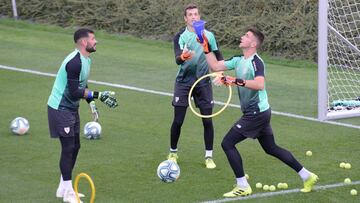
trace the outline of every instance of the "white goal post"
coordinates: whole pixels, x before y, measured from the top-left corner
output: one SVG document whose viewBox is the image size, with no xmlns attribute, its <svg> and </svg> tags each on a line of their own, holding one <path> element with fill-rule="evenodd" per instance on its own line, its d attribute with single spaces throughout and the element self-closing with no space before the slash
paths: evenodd
<svg viewBox="0 0 360 203">
<path fill-rule="evenodd" d="M 360 116 L 360 26 L 360 0 L 319 0 L 318 29 L 318 120 L 325 120 Z"/>
</svg>

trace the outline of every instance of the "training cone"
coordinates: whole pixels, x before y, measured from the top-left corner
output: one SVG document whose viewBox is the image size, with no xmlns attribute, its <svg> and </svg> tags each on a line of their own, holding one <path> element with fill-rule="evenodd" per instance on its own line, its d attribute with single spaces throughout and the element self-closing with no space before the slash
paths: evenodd
<svg viewBox="0 0 360 203">
<path fill-rule="evenodd" d="M 204 30 L 205 24 L 206 22 L 202 20 L 197 21 L 193 22 L 193 27 L 198 38 L 199 38 L 201 44 L 202 42 L 203 44 L 203 39 L 202 34 Z"/>
</svg>

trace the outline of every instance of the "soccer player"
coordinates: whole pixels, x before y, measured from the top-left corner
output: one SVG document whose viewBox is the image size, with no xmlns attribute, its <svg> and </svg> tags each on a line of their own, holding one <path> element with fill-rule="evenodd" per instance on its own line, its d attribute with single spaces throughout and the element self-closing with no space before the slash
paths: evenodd
<svg viewBox="0 0 360 203">
<path fill-rule="evenodd" d="M 279 146 L 275 143 L 273 132 L 270 124 L 271 110 L 268 101 L 267 93 L 265 89 L 265 64 L 261 58 L 257 53 L 257 49 L 263 44 L 264 36 L 258 29 L 251 27 L 246 32 L 240 39 L 239 47 L 242 49 L 243 55 L 235 56 L 226 61 L 222 60 L 218 61 L 209 49 L 212 45 L 207 42 L 206 35 L 202 45 L 208 64 L 213 71 L 220 71 L 235 70 L 236 77 L 226 76 L 218 76 L 214 82 L 218 84 L 235 85 L 238 89 L 241 108 L 243 115 L 232 127 L 225 136 L 221 144 L 236 178 L 237 184 L 233 190 L 223 195 L 225 197 L 232 197 L 250 195 L 252 190 L 245 176 L 240 154 L 235 145 L 240 142 L 248 138 L 257 139 L 264 151 L 268 154 L 277 158 L 297 172 L 304 182 L 304 188 L 300 190 L 303 192 L 310 192 L 319 177 L 302 166 L 289 151 Z"/>
<path fill-rule="evenodd" d="M 106 91 L 103 92 L 91 91 L 87 88 L 87 83 L 90 71 L 91 60 L 89 56 L 91 53 L 96 51 L 96 39 L 93 31 L 88 29 L 79 29 L 74 34 L 74 41 L 76 45 L 76 49 L 67 56 L 62 63 L 58 72 L 50 95 L 48 101 L 48 118 L 50 134 L 52 138 L 59 138 L 61 144 L 60 169 L 61 173 L 60 182 L 56 193 L 56 197 L 63 198 L 64 202 L 78 203 L 72 185 L 72 173 L 80 147 L 80 122 L 78 110 L 80 100 L 85 99 L 89 103 L 92 114 L 94 120 L 97 121 L 99 117 L 94 99 L 99 99 L 109 107 L 114 109 L 117 105 L 116 98 L 113 97 L 114 92 Z M 79 196 L 84 197 L 80 193 Z"/>
<path fill-rule="evenodd" d="M 194 4 L 188 4 L 184 10 L 184 20 L 187 25 L 178 32 L 173 40 L 174 44 L 175 59 L 179 67 L 174 87 L 174 94 L 172 104 L 174 108 L 174 118 L 171 127 L 170 152 L 167 158 L 176 162 L 178 158 L 177 151 L 177 145 L 188 105 L 188 95 L 191 88 L 195 81 L 202 76 L 209 73 L 209 69 L 201 45 L 196 42 L 196 35 L 193 27 L 193 23 L 200 20 L 199 8 Z M 213 99 L 211 81 L 205 80 L 199 83 L 194 89 L 192 97 L 193 96 L 196 105 L 200 110 L 201 114 L 206 115 L 212 115 Z M 212 120 L 211 118 L 202 118 L 202 121 L 204 130 L 205 152 L 205 167 L 213 170 L 216 166 L 212 158 L 213 156 L 213 148 L 214 132 Z M 204 33 L 207 37 L 218 60 L 223 60 L 222 56 L 218 49 L 215 38 L 213 33 L 204 29 Z"/>
</svg>

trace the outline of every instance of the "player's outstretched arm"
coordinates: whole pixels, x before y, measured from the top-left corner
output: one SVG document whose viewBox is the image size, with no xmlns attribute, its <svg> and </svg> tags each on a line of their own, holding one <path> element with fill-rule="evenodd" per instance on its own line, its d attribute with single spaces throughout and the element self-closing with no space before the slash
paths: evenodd
<svg viewBox="0 0 360 203">
<path fill-rule="evenodd" d="M 220 60 L 219 62 L 213 52 L 209 51 L 211 50 L 208 39 L 207 38 L 205 34 L 203 34 L 203 43 L 200 43 L 200 41 L 197 37 L 197 41 L 202 45 L 204 53 L 205 53 L 206 59 L 208 64 L 210 68 L 213 72 L 223 71 L 227 70 L 224 60 Z"/>
</svg>

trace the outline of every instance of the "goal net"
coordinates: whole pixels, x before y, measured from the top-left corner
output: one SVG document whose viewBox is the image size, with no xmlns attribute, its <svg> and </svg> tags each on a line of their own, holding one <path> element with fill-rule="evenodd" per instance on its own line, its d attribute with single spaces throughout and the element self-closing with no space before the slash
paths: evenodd
<svg viewBox="0 0 360 203">
<path fill-rule="evenodd" d="M 318 119 L 323 120 L 360 116 L 360 26 L 360 0 L 319 0 L 319 57 L 318 61 L 319 69 L 318 81 L 319 79 L 318 98 Z"/>
</svg>

